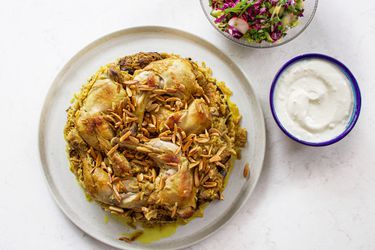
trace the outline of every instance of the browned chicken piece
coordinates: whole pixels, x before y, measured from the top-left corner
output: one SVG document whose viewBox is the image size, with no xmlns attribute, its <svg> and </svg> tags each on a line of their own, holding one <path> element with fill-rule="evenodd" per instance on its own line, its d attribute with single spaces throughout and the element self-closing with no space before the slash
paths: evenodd
<svg viewBox="0 0 375 250">
<path fill-rule="evenodd" d="M 172 207 L 177 205 L 177 214 L 184 218 L 187 218 L 193 215 L 196 205 L 195 196 L 196 192 L 193 181 L 193 176 L 188 166 L 188 160 L 184 157 L 180 153 L 176 155 L 177 145 L 170 142 L 163 141 L 158 138 L 156 138 L 144 144 L 156 150 L 156 151 L 161 150 L 164 152 L 160 153 L 154 153 L 149 155 L 159 164 L 160 172 L 155 182 L 157 186 L 162 187 L 152 194 L 149 200 L 151 202 L 156 202 L 164 206 Z M 178 167 L 169 165 L 170 163 L 174 163 L 178 164 Z M 160 185 L 160 182 L 164 182 L 164 185 Z"/>
<path fill-rule="evenodd" d="M 153 52 L 142 52 L 127 56 L 126 56 L 122 58 L 118 61 L 118 64 L 121 70 L 126 71 L 130 74 L 132 74 L 137 70 L 141 69 L 145 67 L 150 63 L 154 61 L 163 59 L 161 55 L 159 53 Z"/>
<path fill-rule="evenodd" d="M 168 94 L 179 97 L 182 99 L 188 100 L 195 94 L 203 94 L 203 89 L 199 85 L 196 80 L 196 76 L 193 72 L 193 67 L 190 61 L 185 59 L 179 58 L 168 58 L 162 60 L 156 61 L 151 63 L 147 66 L 141 71 L 135 73 L 135 79 L 139 78 L 144 79 L 143 74 L 145 72 L 149 72 L 155 75 L 159 78 L 158 82 L 156 84 L 160 89 L 171 90 Z"/>
<path fill-rule="evenodd" d="M 125 187 L 124 192 L 120 192 L 117 200 L 113 189 L 108 185 L 110 176 L 101 168 L 95 168 L 93 171 L 93 166 L 89 164 L 87 160 L 83 160 L 83 173 L 85 186 L 90 195 L 97 200 L 107 204 L 114 205 L 124 208 L 139 208 L 146 203 L 153 204 L 158 204 L 169 207 L 177 206 L 177 214 L 184 218 L 190 217 L 194 212 L 196 205 L 195 199 L 196 191 L 193 184 L 193 177 L 191 172 L 188 167 L 188 160 L 180 154 L 176 155 L 175 152 L 178 146 L 172 143 L 163 141 L 157 138 L 143 145 L 154 152 L 149 154 L 158 164 L 160 168 L 160 172 L 155 182 L 155 185 L 162 188 L 156 189 L 151 193 L 144 193 L 141 200 L 141 191 L 137 188 L 137 179 L 133 177 L 128 177 L 121 179 L 122 185 Z M 170 163 L 177 163 L 181 167 L 173 166 L 169 166 Z M 128 148 L 135 148 L 135 145 L 132 145 Z M 161 180 L 166 184 L 161 186 Z"/>
<path fill-rule="evenodd" d="M 107 173 L 101 168 L 96 168 L 93 171 L 93 166 L 89 162 L 87 158 L 82 158 L 83 168 L 83 175 L 85 188 L 88 193 L 96 200 L 100 201 L 104 203 L 114 204 L 115 198 L 114 200 L 113 191 L 108 184 L 109 182 L 109 177 Z"/>
<path fill-rule="evenodd" d="M 176 96 L 187 101 L 191 99 L 193 95 L 200 95 L 203 93 L 203 89 L 199 85 L 196 80 L 195 74 L 193 72 L 193 68 L 189 60 L 178 58 L 168 58 L 151 63 L 142 70 L 135 72 L 134 80 L 138 81 L 140 85 L 145 85 L 149 87 L 165 90 L 167 95 Z M 149 101 L 149 97 L 152 92 L 146 91 L 148 92 L 142 92 L 136 96 L 137 104 L 137 108 L 136 113 L 141 124 L 144 112 Z"/>
<path fill-rule="evenodd" d="M 197 134 L 201 133 L 205 131 L 205 129 L 209 129 L 211 126 L 212 119 L 210 111 L 208 106 L 206 103 L 203 99 L 195 99 L 189 106 L 187 110 L 183 114 L 179 122 L 179 127 L 180 127 L 184 130 L 187 135 L 192 133 Z"/>
<path fill-rule="evenodd" d="M 105 119 L 103 113 L 112 107 L 113 104 L 121 103 L 126 97 L 125 91 L 121 88 L 118 88 L 118 84 L 108 78 L 107 72 L 102 72 L 102 74 L 98 76 L 98 78 L 92 86 L 82 106 L 76 119 L 76 127 L 79 134 L 87 144 L 93 147 L 95 149 L 107 152 L 112 148 L 110 141 L 114 136 L 114 133 L 108 122 Z M 112 161 L 113 169 L 118 176 L 122 176 L 131 169 L 127 160 L 122 154 L 117 151 L 110 155 L 109 159 Z"/>
<path fill-rule="evenodd" d="M 195 210 L 196 206 L 196 202 L 195 198 L 196 192 L 193 181 L 193 176 L 188 166 L 188 163 L 186 159 L 184 159 L 181 166 L 176 173 L 168 176 L 168 170 L 165 170 L 161 173 L 159 178 L 165 178 L 165 185 L 160 191 L 155 194 L 158 200 L 162 205 L 170 207 L 177 206 L 177 213 L 183 218 L 188 218 L 192 216 Z"/>
<path fill-rule="evenodd" d="M 175 124 L 182 129 L 188 135 L 193 133 L 198 134 L 203 132 L 211 127 L 212 117 L 208 106 L 203 99 L 195 99 L 189 106 L 187 110 L 183 110 L 178 112 L 173 112 L 166 109 L 160 109 L 156 116 L 158 122 L 160 127 L 166 125 L 170 128 L 173 128 Z"/>
<path fill-rule="evenodd" d="M 93 166 L 89 163 L 87 159 L 83 159 L 83 172 L 84 182 L 86 190 L 95 200 L 111 205 L 113 205 L 124 208 L 139 208 L 146 203 L 145 199 L 141 200 L 140 197 L 141 195 L 137 186 L 137 179 L 133 177 L 128 177 L 120 180 L 122 186 L 125 187 L 126 192 L 117 191 L 118 195 L 117 198 L 113 188 L 109 185 L 110 181 L 108 173 L 101 168 L 97 168 L 93 169 Z"/>
</svg>

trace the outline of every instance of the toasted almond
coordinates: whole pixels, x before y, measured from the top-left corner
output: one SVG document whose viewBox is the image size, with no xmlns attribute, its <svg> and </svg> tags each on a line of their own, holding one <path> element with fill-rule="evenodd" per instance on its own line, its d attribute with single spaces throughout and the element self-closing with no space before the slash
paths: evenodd
<svg viewBox="0 0 375 250">
<path fill-rule="evenodd" d="M 109 166 L 107 168 L 107 172 L 111 175 L 113 172 L 112 168 Z"/>
<path fill-rule="evenodd" d="M 186 134 L 185 131 L 184 131 L 181 129 L 180 133 L 182 137 L 182 139 L 185 139 L 186 138 Z"/>
<path fill-rule="evenodd" d="M 169 93 L 176 93 L 177 91 L 177 89 L 171 88 L 166 88 L 166 92 Z M 179 86 L 183 86 L 185 85 L 181 85 Z"/>
<path fill-rule="evenodd" d="M 118 149 L 119 145 L 117 144 L 111 148 L 108 152 L 107 155 L 110 156 Z"/>
<path fill-rule="evenodd" d="M 210 141 L 210 138 L 196 138 L 195 141 L 202 144 L 207 143 Z"/>
<path fill-rule="evenodd" d="M 209 159 L 210 164 L 211 163 L 214 162 L 217 162 L 221 160 L 221 157 L 218 155 L 214 155 L 213 157 Z"/>
<path fill-rule="evenodd" d="M 136 117 L 126 117 L 125 119 L 125 123 L 130 123 L 136 121 L 138 121 L 138 118 Z"/>
<path fill-rule="evenodd" d="M 118 121 L 122 121 L 122 117 L 117 114 L 113 112 L 111 112 L 111 115 L 117 119 Z"/>
<path fill-rule="evenodd" d="M 198 148 L 200 147 L 197 146 L 195 147 L 189 151 L 189 155 L 193 155 L 194 154 L 197 152 L 198 152 Z"/>
<path fill-rule="evenodd" d="M 164 188 L 165 184 L 165 178 L 163 177 L 161 178 L 160 179 L 159 186 L 159 190 L 162 190 Z"/>
<path fill-rule="evenodd" d="M 166 141 L 171 141 L 172 139 L 172 137 L 170 136 L 164 136 L 160 137 L 161 140 Z"/>
<path fill-rule="evenodd" d="M 203 96 L 207 104 L 210 104 L 211 102 L 207 95 L 203 94 Z"/>
<path fill-rule="evenodd" d="M 249 175 L 250 170 L 249 167 L 249 163 L 246 163 L 244 167 L 243 174 L 244 178 L 247 178 Z"/>
<path fill-rule="evenodd" d="M 222 147 L 217 151 L 216 155 L 220 156 L 227 147 L 226 145 Z"/>
<path fill-rule="evenodd" d="M 185 143 L 182 147 L 182 151 L 185 152 L 187 151 L 193 142 L 193 139 L 191 139 Z"/>
<path fill-rule="evenodd" d="M 139 146 L 137 148 L 136 146 L 136 150 L 140 152 L 146 153 L 150 153 L 153 151 L 145 147 Z"/>
<path fill-rule="evenodd" d="M 121 201 L 121 197 L 118 192 L 117 188 L 114 186 L 116 185 L 112 185 L 112 188 L 114 192 L 115 199 L 119 202 Z"/>
<path fill-rule="evenodd" d="M 152 182 L 155 182 L 156 176 L 156 171 L 153 167 L 152 172 Z"/>
<path fill-rule="evenodd" d="M 130 109 L 132 110 L 130 111 L 133 111 L 134 113 L 136 104 L 131 103 L 129 102 L 128 104 Z"/>
<path fill-rule="evenodd" d="M 122 142 L 126 140 L 131 134 L 131 131 L 130 130 L 128 131 L 123 135 L 121 136 L 119 141 Z"/>
<path fill-rule="evenodd" d="M 176 201 L 172 210 L 171 216 L 172 218 L 176 215 L 178 204 Z"/>
<path fill-rule="evenodd" d="M 127 80 L 129 81 L 125 81 L 124 84 L 127 85 L 133 85 L 138 83 L 138 81 L 136 80 Z"/>
<path fill-rule="evenodd" d="M 217 183 L 215 182 L 205 182 L 203 185 L 203 187 L 208 188 L 212 188 L 217 186 Z"/>
<path fill-rule="evenodd" d="M 127 95 L 130 97 L 133 95 L 132 91 L 127 85 L 126 88 L 125 87 Z"/>
<path fill-rule="evenodd" d="M 200 163 L 200 161 L 197 161 L 189 164 L 189 169 L 191 169 L 199 165 Z"/>
<path fill-rule="evenodd" d="M 205 165 L 204 161 L 200 161 L 199 165 L 199 169 L 198 167 L 199 171 L 202 171 L 204 168 L 204 163 Z"/>
<path fill-rule="evenodd" d="M 168 136 L 170 133 L 171 135 L 171 131 L 169 130 L 167 130 L 159 134 L 159 137 Z"/>
<path fill-rule="evenodd" d="M 181 99 L 177 97 L 172 97 L 168 98 L 164 101 L 168 102 L 172 102 L 181 101 Z"/>
<path fill-rule="evenodd" d="M 138 144 L 139 142 L 139 141 L 136 137 L 132 136 L 130 136 L 128 137 L 131 142 Z"/>
<path fill-rule="evenodd" d="M 214 134 L 221 135 L 221 133 L 218 129 L 214 128 L 210 128 L 209 131 L 211 134 L 212 136 Z"/>
<path fill-rule="evenodd" d="M 114 206 L 109 206 L 109 208 L 108 206 L 109 210 L 114 211 L 119 213 L 123 213 L 124 211 L 122 208 Z"/>
<path fill-rule="evenodd" d="M 172 167 L 176 167 L 177 169 L 178 165 L 178 164 L 173 162 L 169 162 L 165 164 Z"/>
<path fill-rule="evenodd" d="M 95 168 L 100 166 L 102 162 L 102 155 L 99 153 L 98 152 L 95 162 Z"/>
<path fill-rule="evenodd" d="M 163 94 L 167 93 L 167 91 L 163 89 L 155 89 L 154 88 L 153 93 L 158 94 Z"/>
<path fill-rule="evenodd" d="M 125 109 L 123 111 L 129 116 L 133 117 L 136 115 L 134 114 L 129 111 Z"/>
</svg>

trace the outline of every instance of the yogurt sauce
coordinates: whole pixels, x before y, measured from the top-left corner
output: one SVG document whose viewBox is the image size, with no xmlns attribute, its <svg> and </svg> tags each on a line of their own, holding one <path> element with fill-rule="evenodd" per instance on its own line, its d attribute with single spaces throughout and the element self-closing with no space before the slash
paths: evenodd
<svg viewBox="0 0 375 250">
<path fill-rule="evenodd" d="M 279 78 L 275 88 L 273 98 L 275 111 L 278 118 L 283 127 L 292 135 L 301 140 L 315 143 L 328 141 L 340 135 L 346 128 L 350 120 L 353 110 L 354 96 L 351 84 L 349 80 L 339 67 L 323 59 L 305 59 L 294 63 L 285 70 Z"/>
</svg>

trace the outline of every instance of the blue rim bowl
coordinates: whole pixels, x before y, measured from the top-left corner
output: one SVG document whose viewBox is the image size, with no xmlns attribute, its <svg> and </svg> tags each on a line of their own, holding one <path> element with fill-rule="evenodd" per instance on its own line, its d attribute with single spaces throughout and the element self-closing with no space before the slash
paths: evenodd
<svg viewBox="0 0 375 250">
<path fill-rule="evenodd" d="M 282 131 L 290 138 L 295 141 L 308 146 L 313 146 L 317 147 L 326 146 L 333 144 L 341 140 L 352 130 L 356 123 L 359 117 L 361 108 L 361 95 L 358 83 L 354 76 L 348 68 L 342 63 L 336 59 L 326 55 L 314 53 L 309 54 L 304 54 L 296 57 L 290 60 L 282 66 L 276 75 L 272 83 L 269 99 L 272 114 L 277 124 Z M 352 115 L 346 128 L 342 133 L 330 140 L 321 142 L 311 142 L 302 140 L 298 138 L 292 134 L 283 126 L 276 113 L 274 105 L 274 92 L 280 77 L 288 67 L 297 62 L 301 61 L 306 59 L 321 59 L 329 62 L 337 66 L 346 76 L 349 80 L 351 84 L 354 97 L 354 102 Z"/>
</svg>

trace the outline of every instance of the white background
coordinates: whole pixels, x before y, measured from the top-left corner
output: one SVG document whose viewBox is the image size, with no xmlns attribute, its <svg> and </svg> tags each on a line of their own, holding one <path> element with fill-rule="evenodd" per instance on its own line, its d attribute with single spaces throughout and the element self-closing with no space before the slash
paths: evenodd
<svg viewBox="0 0 375 250">
<path fill-rule="evenodd" d="M 127 27 L 146 25 L 164 25 L 189 31 L 210 41 L 226 52 L 244 69 L 260 99 L 265 114 L 268 144 L 264 170 L 254 194 L 238 215 L 218 233 L 190 249 L 375 249 L 375 76 L 375 3 L 369 0 L 357 1 L 321 0 L 315 19 L 307 30 L 296 40 L 279 48 L 259 50 L 240 47 L 227 40 L 214 30 L 205 18 L 197 0 L 100 1 L 96 0 L 84 1 L 71 0 L 57 1 L 44 0 L 26 1 L 0 1 L 0 108 L 1 154 L 0 191 L 2 201 L 0 207 L 0 249 L 109 249 L 74 226 L 57 207 L 49 193 L 40 166 L 37 140 L 38 124 L 41 108 L 51 82 L 66 62 L 81 48 L 102 35 Z M 352 71 L 360 84 L 363 100 L 362 112 L 358 124 L 348 137 L 335 145 L 324 148 L 313 148 L 302 146 L 287 139 L 277 127 L 270 113 L 268 98 L 270 84 L 274 75 L 284 62 L 299 54 L 309 52 L 326 53 L 344 62 Z"/>
</svg>

